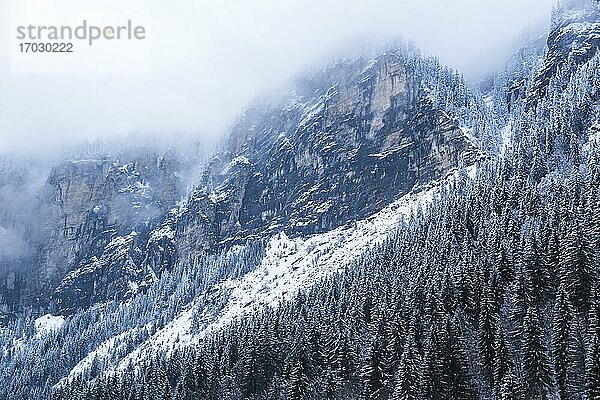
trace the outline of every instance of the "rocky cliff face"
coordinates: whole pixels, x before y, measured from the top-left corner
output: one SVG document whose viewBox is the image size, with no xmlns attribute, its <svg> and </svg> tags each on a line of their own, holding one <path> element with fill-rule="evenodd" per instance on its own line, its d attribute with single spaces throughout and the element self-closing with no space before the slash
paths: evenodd
<svg viewBox="0 0 600 400">
<path fill-rule="evenodd" d="M 561 3 L 555 11 L 550 32 L 547 41 L 547 53 L 542 66 L 537 72 L 527 95 L 527 107 L 532 108 L 545 96 L 550 80 L 556 76 L 559 70 L 565 70 L 571 72 L 575 72 L 579 66 L 590 60 L 596 53 L 600 45 L 600 3 L 596 0 L 569 0 Z"/>
<path fill-rule="evenodd" d="M 59 162 L 48 172 L 39 173 L 43 180 L 33 188 L 28 187 L 33 175 L 7 161 L 0 164 L 0 311 L 6 314 L 22 311 L 24 307 L 50 307 L 53 311 L 67 314 L 96 302 L 127 297 L 148 282 L 167 265 L 173 263 L 169 257 L 169 247 L 150 232 L 163 223 L 176 203 L 184 195 L 181 176 L 191 166 L 187 159 L 183 164 L 173 151 L 159 152 L 143 149 L 100 158 Z M 161 251 L 160 257 L 155 255 L 157 245 Z M 142 265 L 149 265 L 158 271 L 150 270 Z M 147 254 L 152 262 L 144 263 Z"/>
<path fill-rule="evenodd" d="M 123 299 L 151 281 L 153 272 L 144 266 L 147 243 L 153 229 L 159 226 L 182 193 L 178 173 L 180 165 L 171 150 L 161 155 L 145 154 L 123 164 L 110 160 L 94 160 L 60 163 L 51 173 L 48 183 L 52 216 L 45 227 L 48 237 L 52 237 L 44 251 L 44 265 L 64 265 L 66 269 L 57 268 L 49 271 L 63 277 L 52 294 L 53 303 L 61 313 L 68 313 L 97 302 L 112 299 Z M 56 220 L 62 223 L 56 226 Z"/>
<path fill-rule="evenodd" d="M 233 129 L 224 149 L 209 165 L 204 185 L 191 198 L 177 223 L 176 241 L 180 256 L 193 258 L 206 248 L 284 230 L 291 235 L 305 235 L 328 230 L 376 212 L 400 196 L 441 177 L 460 165 L 473 163 L 481 154 L 457 123 L 442 109 L 437 108 L 422 75 L 428 72 L 408 62 L 403 54 L 387 53 L 368 63 L 358 59 L 333 67 L 323 73 L 325 77 L 320 81 L 312 80 L 296 87 L 292 99 L 251 109 Z"/>
</svg>

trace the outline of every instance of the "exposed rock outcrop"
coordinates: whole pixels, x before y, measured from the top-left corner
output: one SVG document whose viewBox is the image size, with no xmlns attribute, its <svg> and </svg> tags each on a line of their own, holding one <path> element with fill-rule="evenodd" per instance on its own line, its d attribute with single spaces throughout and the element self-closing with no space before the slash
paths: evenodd
<svg viewBox="0 0 600 400">
<path fill-rule="evenodd" d="M 591 59 L 596 53 L 600 45 L 600 3 L 596 0 L 568 0 L 563 2 L 555 12 L 551 29 L 547 41 L 548 50 L 543 64 L 535 76 L 527 96 L 527 108 L 533 108 L 544 97 L 551 79 L 556 76 L 559 70 L 576 71 L 578 67 Z"/>
<path fill-rule="evenodd" d="M 151 231 L 160 225 L 181 194 L 178 172 L 179 164 L 174 154 L 170 150 L 162 155 L 142 154 L 125 163 L 105 159 L 61 163 L 54 168 L 48 180 L 50 214 L 44 227 L 47 239 L 42 250 L 42 264 L 49 283 L 55 287 L 52 297 L 55 312 L 70 313 L 100 301 L 124 298 L 132 294 L 152 280 L 153 275 L 144 263 L 148 238 L 154 238 Z M 162 247 L 164 253 L 168 247 Z M 155 260 L 154 268 L 158 267 Z"/>
<path fill-rule="evenodd" d="M 343 74 L 326 72 L 327 79 L 314 88 L 310 97 L 296 96 L 279 104 L 264 106 L 263 111 L 251 109 L 233 129 L 224 149 L 209 166 L 205 183 L 189 201 L 178 222 L 176 241 L 181 256 L 192 258 L 211 246 L 268 234 L 282 230 L 294 235 L 321 232 L 376 212 L 400 196 L 441 177 L 460 165 L 473 163 L 481 154 L 465 133 L 445 111 L 436 108 L 427 88 L 422 83 L 421 71 L 410 65 L 399 54 L 388 53 L 367 64 L 357 59 L 336 69 Z"/>
<path fill-rule="evenodd" d="M 286 99 L 254 104 L 233 128 L 215 157 L 207 163 L 200 183 L 182 207 L 174 207 L 182 196 L 180 179 L 181 163 L 175 153 L 168 151 L 162 154 L 144 153 L 133 156 L 62 162 L 52 170 L 42 193 L 39 211 L 41 224 L 35 253 L 41 285 L 46 293 L 52 293 L 49 302 L 53 313 L 69 314 L 98 302 L 125 299 L 148 286 L 165 270 L 172 268 L 178 262 L 191 262 L 206 253 L 251 238 L 265 238 L 283 230 L 289 235 L 306 235 L 329 230 L 377 212 L 401 196 L 443 177 L 457 167 L 474 163 L 483 154 L 439 99 L 440 88 L 457 98 L 465 95 L 446 88 L 456 82 L 457 75 L 441 67 L 437 62 L 399 50 L 386 53 L 373 60 L 355 59 L 339 62 L 315 74 L 304 76 Z"/>
</svg>

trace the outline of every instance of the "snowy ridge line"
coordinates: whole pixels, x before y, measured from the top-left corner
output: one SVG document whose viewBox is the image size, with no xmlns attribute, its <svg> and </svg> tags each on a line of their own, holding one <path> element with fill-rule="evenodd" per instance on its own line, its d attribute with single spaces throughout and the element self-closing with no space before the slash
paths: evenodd
<svg viewBox="0 0 600 400">
<path fill-rule="evenodd" d="M 336 272 L 343 272 L 349 264 L 369 250 L 384 242 L 401 224 L 419 210 L 426 211 L 428 206 L 435 199 L 465 171 L 470 179 L 476 178 L 477 164 L 461 169 L 455 169 L 444 178 L 419 192 L 405 195 L 377 213 L 367 218 L 327 232 L 303 238 L 289 238 L 283 231 L 269 240 L 264 258 L 256 269 L 237 279 L 229 279 L 214 286 L 200 297 L 219 299 L 224 295 L 229 294 L 225 305 L 217 313 L 207 307 L 200 309 L 201 305 L 207 303 L 197 298 L 189 309 L 183 311 L 163 328 L 120 360 L 114 360 L 114 356 L 108 353 L 110 348 L 119 346 L 118 340 L 127 336 L 127 332 L 108 340 L 80 361 L 56 386 L 61 385 L 85 374 L 94 358 L 100 358 L 105 368 L 104 375 L 114 375 L 162 350 L 171 353 L 175 348 L 190 346 L 200 343 L 206 336 L 219 331 L 238 319 L 251 315 L 266 307 L 276 308 L 283 303 L 291 300 L 299 292 L 310 287 Z M 192 328 L 196 314 L 196 326 L 200 325 L 195 334 Z"/>
</svg>

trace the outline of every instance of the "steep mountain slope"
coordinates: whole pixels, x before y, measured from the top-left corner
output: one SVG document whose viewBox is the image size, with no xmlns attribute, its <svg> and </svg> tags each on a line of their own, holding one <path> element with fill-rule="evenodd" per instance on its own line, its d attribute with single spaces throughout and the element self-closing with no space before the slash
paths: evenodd
<svg viewBox="0 0 600 400">
<path fill-rule="evenodd" d="M 59 314 L 68 315 L 99 302 L 126 299 L 154 282 L 163 271 L 172 269 L 177 262 L 192 262 L 205 254 L 249 239 L 266 238 L 284 229 L 291 237 L 327 231 L 377 212 L 401 196 L 442 177 L 457 167 L 471 165 L 482 156 L 461 116 L 485 111 L 483 103 L 470 93 L 459 75 L 439 65 L 436 60 L 421 58 L 413 49 L 397 48 L 370 60 L 355 58 L 341 61 L 313 74 L 308 74 L 297 80 L 290 94 L 280 99 L 255 103 L 234 127 L 217 153 L 206 166 L 201 182 L 182 208 L 169 212 L 183 195 L 179 175 L 185 167 L 171 151 L 163 154 L 143 153 L 131 156 L 98 158 L 61 162 L 53 168 L 39 195 L 39 225 L 32 226 L 35 263 L 40 303 L 35 306 Z"/>
<path fill-rule="evenodd" d="M 439 200 L 443 191 L 448 189 L 462 178 L 457 170 L 439 182 L 434 182 L 431 187 L 418 193 L 406 195 L 367 219 L 356 221 L 349 226 L 343 226 L 324 233 L 291 239 L 282 231 L 267 242 L 265 253 L 256 269 L 236 279 L 230 278 L 212 286 L 163 328 L 158 330 L 132 352 L 117 354 L 114 349 L 125 348 L 133 332 L 127 332 L 117 337 L 111 337 L 77 364 L 57 387 L 61 387 L 89 374 L 95 363 L 103 364 L 104 372 L 119 371 L 153 358 L 164 351 L 171 352 L 199 344 L 207 337 L 228 329 L 237 321 L 279 306 L 291 301 L 303 291 L 307 290 L 334 274 L 341 273 L 358 259 L 368 254 L 393 237 L 399 226 L 406 224 L 415 213 L 425 212 L 431 203 Z M 470 178 L 474 177 L 476 166 L 471 166 L 468 171 Z M 233 253 L 239 253 L 239 249 L 233 248 Z M 140 328 L 134 327 L 133 333 Z"/>
<path fill-rule="evenodd" d="M 500 77 L 505 87 L 490 99 L 497 109 L 504 109 L 505 128 L 497 133 L 506 141 L 497 158 L 487 158 L 474 180 L 459 180 L 434 201 L 425 213 L 417 214 L 391 234 L 386 241 L 346 263 L 326 260 L 336 251 L 324 251 L 324 261 L 319 258 L 321 234 L 313 237 L 318 245 L 307 252 L 304 237 L 292 242 L 281 236 L 270 242 L 260 267 L 236 280 L 227 280 L 194 304 L 139 346 L 130 362 L 120 363 L 111 349 L 101 359 L 109 373 L 89 374 L 90 367 L 75 371 L 90 382 L 70 381 L 56 387 L 56 398 L 67 399 L 85 395 L 193 398 L 304 399 L 319 398 L 346 399 L 532 399 L 569 398 L 592 399 L 600 397 L 600 259 L 598 255 L 600 231 L 600 153 L 598 131 L 600 116 L 600 55 L 595 44 L 586 43 L 586 60 L 579 60 L 581 37 L 576 35 L 556 48 L 554 38 L 538 69 L 538 51 L 513 76 L 521 76 L 519 94 L 510 80 Z M 552 25 L 567 33 L 579 28 L 579 15 L 597 15 L 599 2 L 567 2 Z M 294 282 L 303 283 L 304 269 L 318 273 L 321 267 L 333 267 L 325 279 L 309 284 L 285 299 Z M 571 60 L 554 69 L 548 67 L 559 60 Z M 233 309 L 244 318 L 229 319 Z M 380 214 L 387 222 L 390 218 L 386 209 Z M 220 327 L 221 317 L 231 322 Z M 298 271 L 293 262 L 299 252 Z M 345 237 L 341 238 L 339 248 L 344 249 Z M 287 282 L 288 274 L 298 279 Z"/>
<path fill-rule="evenodd" d="M 528 46 L 513 61 L 513 70 L 502 72 L 485 100 L 470 92 L 458 75 L 406 49 L 392 50 L 371 61 L 356 59 L 340 62 L 301 81 L 291 96 L 251 107 L 208 165 L 200 185 L 183 205 L 159 219 L 148 230 L 143 260 L 136 252 L 136 236 L 123 232 L 104 245 L 94 260 L 64 279 L 66 300 L 77 306 L 80 287 L 103 290 L 115 264 L 130 287 L 129 267 L 141 265 L 154 283 L 121 301 L 104 301 L 114 293 L 104 293 L 83 302 L 92 306 L 63 319 L 47 316 L 34 321 L 21 318 L 13 329 L 0 331 L 1 366 L 7 373 L 0 385 L 7 397 L 73 399 L 77 398 L 362 399 L 502 399 L 597 398 L 600 394 L 600 322 L 599 194 L 600 57 L 594 37 L 599 2 L 570 0 L 555 13 L 546 54 Z M 481 150 L 494 127 L 499 151 L 483 157 Z"/>
<path fill-rule="evenodd" d="M 441 79 L 460 79 L 442 68 L 433 60 L 424 60 L 406 51 L 398 50 L 383 55 L 370 62 L 358 59 L 337 63 L 315 77 L 300 82 L 294 90 L 295 95 L 290 99 L 251 108 L 234 128 L 219 154 L 210 162 L 204 183 L 191 198 L 177 224 L 177 244 L 181 259 L 195 256 L 206 247 L 274 233 L 284 229 L 289 235 L 308 234 L 326 231 L 378 211 L 400 196 L 441 177 L 456 167 L 473 163 L 481 154 L 469 137 L 436 99 L 444 97 L 436 91 Z M 443 95 L 450 94 L 464 107 L 472 98 L 465 90 L 461 93 L 458 87 L 446 87 Z"/>
<path fill-rule="evenodd" d="M 138 286 L 144 284 L 151 273 L 143 263 L 146 252 L 147 235 L 175 204 L 182 192 L 180 179 L 177 174 L 179 170 L 175 156 L 171 151 L 157 157 L 151 154 L 121 165 L 107 160 L 89 160 L 77 162 L 64 162 L 54 168 L 48 180 L 53 215 L 44 228 L 45 237 L 50 238 L 45 244 L 41 263 L 47 268 L 55 263 L 67 265 L 67 269 L 56 273 L 67 273 L 54 288 L 53 304 L 60 313 L 67 314 L 100 301 L 125 297 Z M 57 231 L 57 219 L 60 223 L 61 229 Z"/>
<path fill-rule="evenodd" d="M 547 41 L 547 53 L 543 64 L 534 77 L 533 82 L 529 88 L 527 107 L 534 107 L 546 95 L 551 80 L 557 76 L 559 72 L 569 74 L 575 73 L 580 66 L 592 59 L 597 52 L 600 44 L 600 12 L 596 6 L 596 0 L 571 0 L 560 3 L 554 12 L 551 29 Z M 562 83 L 566 84 L 569 80 L 564 79 Z"/>
<path fill-rule="evenodd" d="M 48 168 L 49 161 L 40 162 L 36 169 L 30 169 L 31 161 L 7 160 L 5 169 L 0 171 L 0 203 L 7 214 L 0 217 L 0 226 L 7 237 L 2 243 L 2 249 L 25 249 L 14 254 L 0 255 L 0 283 L 0 305 L 11 314 L 47 310 L 68 314 L 99 301 L 126 297 L 131 284 L 139 286 L 148 280 L 149 271 L 142 266 L 147 254 L 151 258 L 152 246 L 147 249 L 149 232 L 160 224 L 183 195 L 185 190 L 183 176 L 195 161 L 190 156 L 146 148 L 123 150 L 112 155 L 100 155 L 74 161 L 62 161 Z"/>
<path fill-rule="evenodd" d="M 302 288 L 310 287 L 355 258 L 374 250 L 418 205 L 419 192 L 433 194 L 484 156 L 474 143 L 475 128 L 464 123 L 464 115 L 486 111 L 482 101 L 471 93 L 459 75 L 439 65 L 435 59 L 424 59 L 411 49 L 397 48 L 370 61 L 360 58 L 341 61 L 319 72 L 301 77 L 291 94 L 282 100 L 259 103 L 249 109 L 208 164 L 200 184 L 185 203 L 167 213 L 172 202 L 162 202 L 160 194 L 174 191 L 156 189 L 171 182 L 161 174 L 162 161 L 148 174 L 142 162 L 122 165 L 101 161 L 66 162 L 56 167 L 47 183 L 61 223 L 62 242 L 49 234 L 50 255 L 67 248 L 68 266 L 53 294 L 54 312 L 70 316 L 59 330 L 45 330 L 23 349 L 13 343 L 3 345 L 12 365 L 42 343 L 63 332 L 81 335 L 80 323 L 91 329 L 83 342 L 75 344 L 70 338 L 60 342 L 80 348 L 60 351 L 69 356 L 61 368 L 50 372 L 52 384 L 69 374 L 77 379 L 93 376 L 110 364 L 123 368 L 138 355 L 150 360 L 161 350 L 154 345 L 162 337 L 172 337 L 169 326 L 178 326 L 185 320 L 186 330 L 179 333 L 198 340 L 197 324 L 206 324 L 211 315 L 218 326 L 248 314 L 234 287 L 243 283 L 254 294 L 287 302 Z M 277 253 L 255 251 L 263 242 L 278 243 L 289 236 L 288 258 L 301 263 L 290 267 L 265 267 L 263 263 L 276 263 Z M 261 283 L 251 278 L 264 272 L 271 277 L 272 290 L 255 287 Z M 159 212 L 140 220 L 138 211 L 160 204 Z M 115 197 L 119 197 L 125 192 L 125 205 L 113 218 Z M 273 305 L 271 300 L 258 301 L 256 311 Z M 101 317 L 102 326 L 88 323 Z M 47 394 L 50 389 L 46 384 L 38 389 Z"/>
</svg>

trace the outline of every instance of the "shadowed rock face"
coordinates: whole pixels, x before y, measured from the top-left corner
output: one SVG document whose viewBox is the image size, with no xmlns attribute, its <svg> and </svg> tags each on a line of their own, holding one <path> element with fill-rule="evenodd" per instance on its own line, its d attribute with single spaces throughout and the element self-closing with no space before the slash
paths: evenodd
<svg viewBox="0 0 600 400">
<path fill-rule="evenodd" d="M 51 287 L 55 288 L 52 297 L 52 303 L 55 311 L 67 314 L 100 301 L 124 298 L 134 293 L 149 282 L 155 272 L 147 267 L 162 268 L 163 263 L 153 254 L 151 263 L 145 263 L 146 249 L 162 243 L 150 232 L 164 221 L 169 210 L 181 195 L 177 159 L 170 151 L 162 155 L 148 154 L 140 155 L 125 164 L 106 160 L 90 160 L 78 162 L 64 162 L 56 166 L 51 172 L 46 189 L 48 198 L 47 214 L 43 228 L 44 244 L 40 254 L 41 271 Z M 168 258 L 169 247 L 165 244 L 162 248 L 162 258 Z"/>
<path fill-rule="evenodd" d="M 593 58 L 600 46 L 600 3 L 596 0 L 571 0 L 565 2 L 556 12 L 553 19 L 553 24 L 547 40 L 548 51 L 543 64 L 535 76 L 530 90 L 527 97 L 527 108 L 534 108 L 545 95 L 551 79 L 556 76 L 559 70 L 574 71 L 581 65 Z"/>
<path fill-rule="evenodd" d="M 195 257 L 203 250 L 212 246 L 284 230 L 291 235 L 309 234 L 331 229 L 356 219 L 365 217 L 381 209 L 400 196 L 441 177 L 461 164 L 471 164 L 481 155 L 465 134 L 443 110 L 436 109 L 427 91 L 423 89 L 418 72 L 405 64 L 401 56 L 387 53 L 368 65 L 357 61 L 326 72 L 327 78 L 307 97 L 296 96 L 291 100 L 259 109 L 251 109 L 238 125 L 234 127 L 223 152 L 211 162 L 203 187 L 194 194 L 177 223 L 177 245 L 181 257 Z"/>
</svg>

